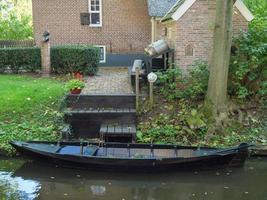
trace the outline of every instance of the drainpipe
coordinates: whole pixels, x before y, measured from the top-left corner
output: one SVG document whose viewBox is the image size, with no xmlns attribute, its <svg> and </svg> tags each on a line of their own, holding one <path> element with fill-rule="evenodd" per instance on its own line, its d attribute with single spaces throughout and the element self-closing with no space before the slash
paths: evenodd
<svg viewBox="0 0 267 200">
<path fill-rule="evenodd" d="M 156 38 L 156 25 L 157 23 L 155 17 L 152 17 L 151 20 L 151 41 L 152 43 L 155 42 Z"/>
</svg>

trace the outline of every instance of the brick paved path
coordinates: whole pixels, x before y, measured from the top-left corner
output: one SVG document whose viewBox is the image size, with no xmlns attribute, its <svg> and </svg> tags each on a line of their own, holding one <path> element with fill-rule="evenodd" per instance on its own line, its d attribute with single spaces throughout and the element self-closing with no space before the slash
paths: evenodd
<svg viewBox="0 0 267 200">
<path fill-rule="evenodd" d="M 82 94 L 133 94 L 133 91 L 130 83 L 130 79 L 128 73 L 128 68 L 118 68 L 112 67 L 114 68 L 100 68 L 98 73 L 97 75 L 93 77 L 89 77 L 87 80 L 86 87 L 83 89 Z"/>
</svg>

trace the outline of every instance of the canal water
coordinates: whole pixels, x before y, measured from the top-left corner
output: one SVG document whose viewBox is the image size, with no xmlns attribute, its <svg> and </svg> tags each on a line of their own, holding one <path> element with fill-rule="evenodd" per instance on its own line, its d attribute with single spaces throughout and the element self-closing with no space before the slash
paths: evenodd
<svg viewBox="0 0 267 200">
<path fill-rule="evenodd" d="M 252 158 L 248 160 L 243 168 L 236 168 L 219 170 L 203 171 L 197 171 L 174 173 L 150 174 L 134 174 L 84 171 L 67 169 L 60 168 L 42 163 L 31 162 L 20 159 L 10 159 L 0 158 L 0 200 L 8 199 L 21 200 L 31 200 L 35 199 L 46 200 L 57 200 L 66 199 L 81 200 L 86 199 L 95 200 L 103 200 L 101 199 L 113 200 L 194 200 L 267 200 L 267 158 Z"/>
</svg>

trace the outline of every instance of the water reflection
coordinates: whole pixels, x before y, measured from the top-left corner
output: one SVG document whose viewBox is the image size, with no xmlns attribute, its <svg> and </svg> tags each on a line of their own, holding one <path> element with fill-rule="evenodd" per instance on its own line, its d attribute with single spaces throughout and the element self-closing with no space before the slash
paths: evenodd
<svg viewBox="0 0 267 200">
<path fill-rule="evenodd" d="M 106 191 L 106 187 L 105 186 L 97 185 L 93 185 L 90 187 L 93 195 L 99 196 L 103 196 L 104 195 Z"/>
<path fill-rule="evenodd" d="M 1 190 L 0 197 L 3 199 L 19 199 L 32 200 L 37 198 L 41 185 L 39 182 L 31 180 L 24 180 L 23 178 L 19 177 L 12 177 L 12 173 L 11 173 L 0 171 L 0 178 L 1 176 L 0 183 L 0 192 Z"/>
<path fill-rule="evenodd" d="M 0 198 L 5 197 L 8 199 L 39 199 L 43 200 L 50 199 L 100 199 L 119 200 L 123 199 L 146 200 L 197 199 L 231 200 L 234 199 L 252 199 L 267 200 L 267 193 L 265 183 L 267 179 L 267 159 L 251 159 L 243 169 L 228 169 L 216 171 L 185 172 L 181 173 L 149 174 L 135 174 L 94 172 L 57 168 L 34 162 L 27 162 L 16 169 L 6 169 L 1 171 L 0 176 Z M 0 162 L 0 171 L 1 169 L 1 160 Z M 13 163 L 18 161 L 9 161 Z"/>
</svg>

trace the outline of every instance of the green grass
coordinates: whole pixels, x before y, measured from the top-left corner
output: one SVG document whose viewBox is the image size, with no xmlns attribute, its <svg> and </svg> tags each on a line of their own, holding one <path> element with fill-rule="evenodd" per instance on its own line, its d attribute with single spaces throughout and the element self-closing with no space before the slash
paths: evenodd
<svg viewBox="0 0 267 200">
<path fill-rule="evenodd" d="M 62 125 L 62 115 L 58 110 L 64 94 L 64 83 L 52 78 L 41 78 L 18 75 L 0 75 L 0 150 L 11 153 L 12 149 L 8 142 L 12 140 L 56 140 L 59 136 L 58 132 Z"/>
</svg>

